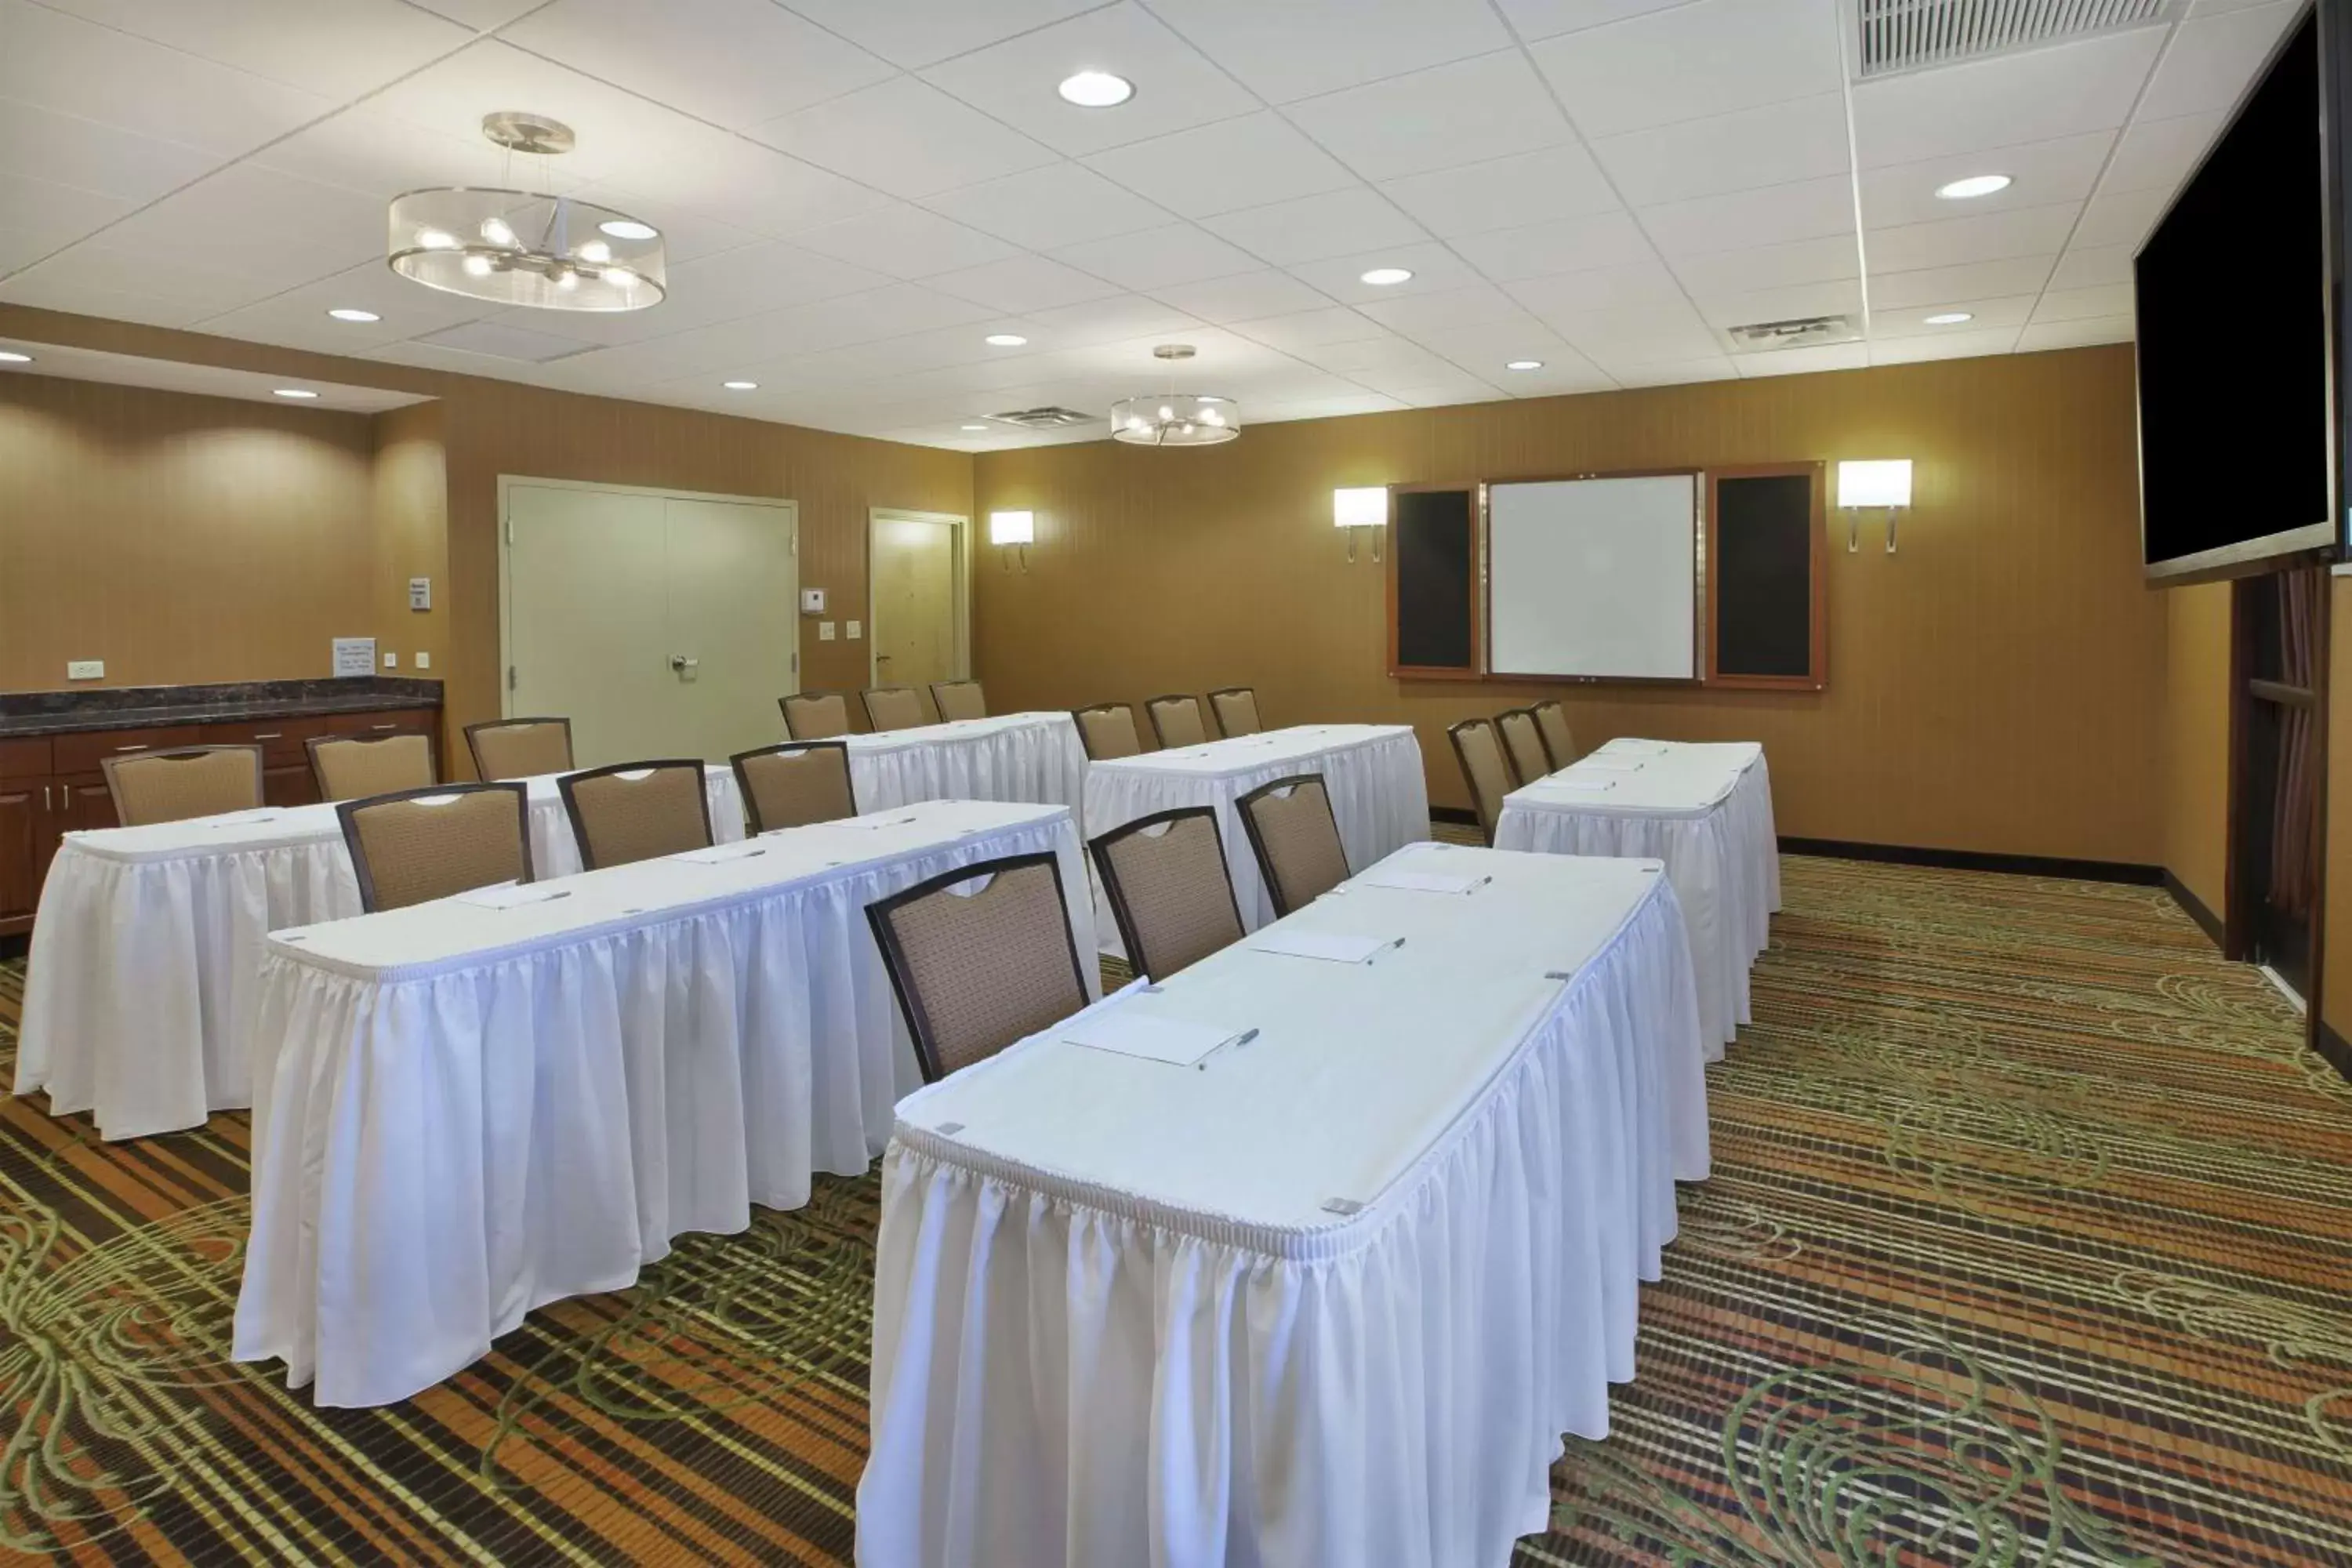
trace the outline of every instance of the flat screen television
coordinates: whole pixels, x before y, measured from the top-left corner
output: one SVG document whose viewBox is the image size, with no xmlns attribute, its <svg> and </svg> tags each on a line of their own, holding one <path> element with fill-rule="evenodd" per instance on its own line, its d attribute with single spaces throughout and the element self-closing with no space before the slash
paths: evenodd
<svg viewBox="0 0 2352 1568">
<path fill-rule="evenodd" d="M 2231 574 L 2272 558 L 2335 544 L 2328 258 L 2319 48 L 2315 14 L 2307 10 L 2289 30 L 2218 138 L 2138 250 L 2135 259 L 2140 482 L 2144 556 L 2150 577 Z"/>
</svg>

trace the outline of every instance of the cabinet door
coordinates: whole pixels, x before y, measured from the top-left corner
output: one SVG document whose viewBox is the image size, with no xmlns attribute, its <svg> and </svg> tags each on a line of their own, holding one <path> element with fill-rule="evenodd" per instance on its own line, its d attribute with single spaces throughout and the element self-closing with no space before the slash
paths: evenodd
<svg viewBox="0 0 2352 1568">
<path fill-rule="evenodd" d="M 0 784 L 0 930 L 9 922 L 28 920 L 36 909 L 54 830 L 44 807 L 43 784 L 22 783 Z"/>
<path fill-rule="evenodd" d="M 265 803 L 270 806 L 288 807 L 317 804 L 320 797 L 315 779 L 307 762 L 299 764 L 280 764 L 265 766 L 263 779 Z"/>
</svg>

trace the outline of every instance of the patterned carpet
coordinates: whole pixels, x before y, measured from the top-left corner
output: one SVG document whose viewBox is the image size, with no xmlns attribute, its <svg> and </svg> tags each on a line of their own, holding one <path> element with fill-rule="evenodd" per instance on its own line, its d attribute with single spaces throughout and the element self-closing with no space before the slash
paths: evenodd
<svg viewBox="0 0 2352 1568">
<path fill-rule="evenodd" d="M 1710 1077 L 1717 1175 L 1687 1190 L 1664 1284 L 1644 1290 L 1639 1378 L 1617 1394 L 1607 1443 L 1571 1442 L 1556 1471 L 1554 1532 L 1521 1543 L 1523 1563 L 1822 1565 L 2352 1563 L 2352 1089 L 2301 1048 L 2294 1016 L 2253 972 L 2227 965 L 2157 890 L 1790 858 L 1772 949 L 1757 970 L 1757 1023 Z M 848 1559 L 863 1436 L 873 1182 L 822 1180 L 816 1203 L 732 1237 L 691 1237 L 632 1290 L 538 1312 L 488 1360 L 416 1401 L 379 1411 L 324 1411 L 225 1354 L 245 1223 L 247 1119 L 225 1113 L 201 1131 L 115 1146 L 13 1099 L 0 1112 L 0 1554 L 101 1562 L 828 1563 Z M 0 965 L 0 1057 L 13 1056 L 22 962 Z"/>
</svg>

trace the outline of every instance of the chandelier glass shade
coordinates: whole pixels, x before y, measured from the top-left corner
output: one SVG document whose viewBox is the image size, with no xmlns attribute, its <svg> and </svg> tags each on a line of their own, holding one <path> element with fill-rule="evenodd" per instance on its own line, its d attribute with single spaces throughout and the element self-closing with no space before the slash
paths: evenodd
<svg viewBox="0 0 2352 1568">
<path fill-rule="evenodd" d="M 1113 438 L 1132 444 L 1157 446 L 1191 446 L 1218 444 L 1236 438 L 1242 430 L 1238 405 L 1228 396 L 1171 392 L 1139 395 L 1118 401 L 1112 405 L 1110 420 Z M 1162 344 L 1152 350 L 1155 357 L 1171 365 L 1192 357 L 1195 352 L 1190 345 Z"/>
<path fill-rule="evenodd" d="M 581 311 L 628 311 L 658 304 L 667 293 L 664 242 L 658 231 L 615 210 L 574 198 L 495 188 L 453 187 L 413 191 L 394 198 L 389 210 L 388 260 L 400 275 L 436 289 L 509 305 Z"/>
</svg>

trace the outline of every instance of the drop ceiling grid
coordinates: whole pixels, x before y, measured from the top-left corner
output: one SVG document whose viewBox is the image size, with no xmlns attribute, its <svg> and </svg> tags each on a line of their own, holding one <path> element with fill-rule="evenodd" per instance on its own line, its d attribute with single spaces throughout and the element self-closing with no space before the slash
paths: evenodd
<svg viewBox="0 0 2352 1568">
<path fill-rule="evenodd" d="M 1255 419 L 1784 372 L 1800 362 L 1724 354 L 1710 328 L 1871 296 L 1888 329 L 1852 353 L 1811 354 L 1804 367 L 2128 337 L 2127 255 L 2293 10 L 2194 0 L 2180 21 L 1947 69 L 1849 84 L 1838 36 L 1846 0 L 239 0 L 129 11 L 112 0 L 0 0 L 0 32 L 37 42 L 0 60 L 1 183 L 18 217 L 0 228 L 0 300 L 973 449 L 1034 442 L 1037 434 L 961 431 L 1001 394 L 1095 410 L 1106 388 L 1158 384 L 1148 347 L 1172 335 L 1204 344 L 1192 376 L 1237 393 Z M 486 308 L 397 281 L 381 268 L 381 202 L 406 184 L 495 177 L 471 121 L 527 100 L 583 131 L 565 184 L 662 223 L 673 240 L 674 300 L 645 315 L 595 319 Z M 475 322 L 574 338 L 581 351 L 540 365 L 485 358 L 420 341 Z M 1913 186 L 1979 159 L 2018 162 L 2019 186 L 1962 214 L 1934 213 Z M 1088 114 L 1051 99 L 1052 82 L 1083 63 L 1124 70 L 1139 87 L 1129 108 Z M 1354 272 L 1393 258 L 1418 275 L 1399 290 L 1367 289 Z M 179 236 L 195 247 L 179 274 L 158 280 L 146 258 Z M 386 319 L 360 331 L 326 321 L 326 302 L 362 304 Z M 1916 319 L 1975 304 L 1979 324 L 1938 336 Z M 1825 156 L 1831 107 L 1859 155 Z M 1032 339 L 1017 354 L 978 342 L 1005 330 Z M 757 394 L 720 395 L 720 374 L 763 381 Z M 1966 71 L 1971 114 L 1941 107 Z M 1542 373 L 1504 371 L 1506 357 L 1542 358 Z"/>
</svg>

